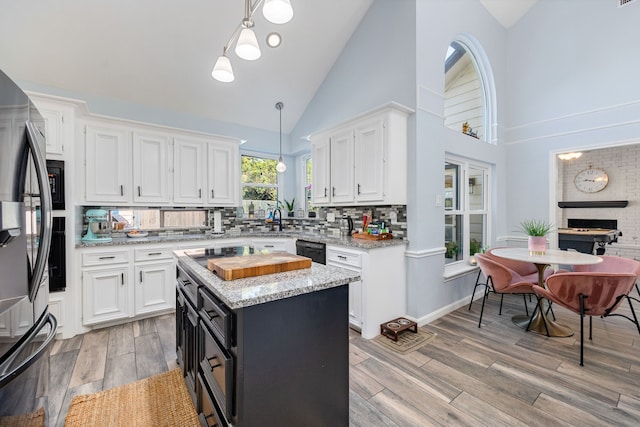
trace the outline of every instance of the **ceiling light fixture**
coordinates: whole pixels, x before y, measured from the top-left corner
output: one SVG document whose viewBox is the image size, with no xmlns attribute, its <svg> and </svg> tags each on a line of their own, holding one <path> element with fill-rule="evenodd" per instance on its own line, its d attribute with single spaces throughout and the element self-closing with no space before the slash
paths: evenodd
<svg viewBox="0 0 640 427">
<path fill-rule="evenodd" d="M 280 114 L 280 133 L 279 131 L 280 140 L 279 157 L 278 162 L 276 166 L 276 171 L 280 173 L 284 173 L 285 172 L 287 168 L 283 160 L 282 153 L 282 112 L 283 104 L 282 102 L 278 102 L 275 104 L 275 108 L 279 110 Z"/>
<path fill-rule="evenodd" d="M 254 23 L 252 18 L 255 12 L 264 1 L 263 14 L 266 19 L 275 24 L 283 24 L 290 21 L 293 16 L 293 10 L 291 6 L 290 0 L 258 0 L 252 5 L 250 0 L 245 0 L 245 11 L 243 19 L 236 29 L 235 29 L 227 43 L 223 48 L 223 53 L 218 58 L 211 73 L 213 78 L 221 82 L 231 82 L 235 80 L 233 69 L 227 54 L 233 43 L 237 40 L 235 51 L 236 55 L 241 58 L 247 60 L 256 60 L 260 58 L 261 54 L 260 48 L 255 34 L 253 30 Z M 270 47 L 276 47 L 280 45 L 281 37 L 278 33 L 272 33 L 267 36 L 267 42 Z"/>
<path fill-rule="evenodd" d="M 559 159 L 564 160 L 570 160 L 579 158 L 583 154 L 580 152 L 569 152 L 571 153 L 567 153 L 559 154 L 558 157 Z"/>
</svg>

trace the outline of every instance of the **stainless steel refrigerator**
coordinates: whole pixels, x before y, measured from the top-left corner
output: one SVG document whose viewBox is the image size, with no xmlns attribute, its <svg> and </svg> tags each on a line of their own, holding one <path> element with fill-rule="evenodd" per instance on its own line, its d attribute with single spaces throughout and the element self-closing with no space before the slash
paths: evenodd
<svg viewBox="0 0 640 427">
<path fill-rule="evenodd" d="M 9 425 L 17 424 L 11 417 L 34 413 L 36 417 L 42 417 L 44 423 L 48 422 L 47 397 L 49 374 L 49 351 L 55 337 L 57 326 L 56 319 L 48 311 L 48 285 L 47 262 L 51 239 L 51 198 L 45 159 L 44 121 L 26 94 L 8 77 L 0 70 L 0 424 Z"/>
</svg>

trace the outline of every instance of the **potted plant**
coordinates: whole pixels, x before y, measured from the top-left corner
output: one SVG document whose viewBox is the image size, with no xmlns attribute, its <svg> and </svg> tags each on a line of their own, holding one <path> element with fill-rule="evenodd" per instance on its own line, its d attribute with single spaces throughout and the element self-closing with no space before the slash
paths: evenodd
<svg viewBox="0 0 640 427">
<path fill-rule="evenodd" d="M 528 235 L 528 248 L 531 255 L 544 254 L 546 249 L 546 234 L 550 232 L 554 227 L 546 221 L 538 220 L 525 220 L 520 223 L 520 228 L 524 233 Z"/>
<path fill-rule="evenodd" d="M 287 216 L 290 217 L 294 217 L 295 205 L 295 198 L 294 198 L 290 201 L 284 200 L 284 205 L 287 211 Z"/>
</svg>

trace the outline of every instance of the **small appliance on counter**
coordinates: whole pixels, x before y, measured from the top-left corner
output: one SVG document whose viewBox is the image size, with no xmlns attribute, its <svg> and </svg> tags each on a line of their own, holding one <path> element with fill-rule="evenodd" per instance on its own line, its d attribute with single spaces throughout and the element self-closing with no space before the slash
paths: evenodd
<svg viewBox="0 0 640 427">
<path fill-rule="evenodd" d="M 108 211 L 103 209 L 90 209 L 85 212 L 85 217 L 87 224 L 87 231 L 85 235 L 81 240 L 85 242 L 90 242 L 97 243 L 95 242 L 107 243 L 112 241 L 111 230 L 108 219 Z"/>
</svg>

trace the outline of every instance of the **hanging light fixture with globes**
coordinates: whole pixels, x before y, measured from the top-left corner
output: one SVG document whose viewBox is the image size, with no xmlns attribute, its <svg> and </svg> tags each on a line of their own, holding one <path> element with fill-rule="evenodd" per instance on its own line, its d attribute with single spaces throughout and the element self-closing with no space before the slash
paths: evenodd
<svg viewBox="0 0 640 427">
<path fill-rule="evenodd" d="M 282 102 L 277 102 L 274 107 L 279 110 L 280 114 L 280 120 L 279 143 L 279 156 L 278 161 L 276 165 L 276 171 L 279 173 L 283 173 L 286 171 L 287 167 L 283 160 L 282 153 L 282 110 L 284 106 Z"/>
<path fill-rule="evenodd" d="M 241 58 L 247 60 L 256 60 L 260 58 L 261 54 L 260 48 L 255 34 L 253 30 L 254 24 L 253 19 L 253 15 L 260 5 L 264 3 L 262 11 L 265 18 L 270 22 L 277 24 L 283 24 L 289 22 L 293 16 L 293 11 L 290 0 L 258 0 L 252 5 L 250 0 L 245 0 L 245 10 L 244 17 L 238 27 L 235 29 L 227 43 L 223 48 L 223 53 L 217 60 L 212 71 L 212 77 L 218 81 L 227 83 L 235 81 L 235 77 L 232 66 L 227 54 L 233 43 L 237 39 L 235 50 L 236 55 Z M 280 43 L 280 35 L 276 33 L 270 33 L 268 37 L 268 43 L 270 47 L 277 47 Z M 272 41 L 277 36 L 277 43 Z"/>
</svg>

